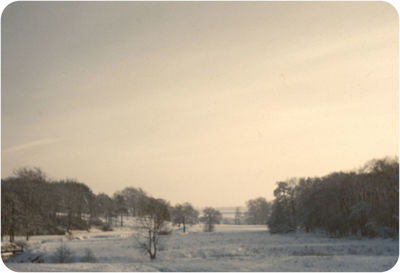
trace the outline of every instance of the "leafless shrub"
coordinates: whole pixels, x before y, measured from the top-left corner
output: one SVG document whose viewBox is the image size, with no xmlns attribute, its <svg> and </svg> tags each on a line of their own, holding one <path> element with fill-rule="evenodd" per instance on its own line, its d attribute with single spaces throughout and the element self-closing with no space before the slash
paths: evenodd
<svg viewBox="0 0 400 273">
<path fill-rule="evenodd" d="M 27 245 L 27 243 L 25 241 L 19 240 L 14 242 L 15 244 L 16 245 L 22 249 L 23 250 Z"/>
<path fill-rule="evenodd" d="M 139 217 L 139 223 L 138 227 L 139 231 L 134 237 L 137 243 L 139 249 L 143 250 L 143 252 L 148 254 L 151 260 L 156 259 L 157 252 L 160 246 L 160 235 L 165 232 L 165 221 L 169 220 L 168 204 L 165 200 L 159 199 L 149 198 L 145 213 L 143 216 Z"/>
<path fill-rule="evenodd" d="M 71 234 L 70 232 L 66 234 L 67 241 L 68 240 L 70 241 L 74 239 L 73 238 L 72 232 Z"/>
<path fill-rule="evenodd" d="M 56 263 L 68 263 L 72 262 L 73 258 L 72 251 L 67 247 L 65 243 L 61 243 L 61 244 L 56 250 L 53 256 L 53 261 Z"/>
<path fill-rule="evenodd" d="M 96 258 L 95 258 L 93 253 L 91 249 L 87 248 L 84 249 L 84 254 L 80 261 L 83 262 L 93 263 L 96 262 Z"/>
<path fill-rule="evenodd" d="M 293 256 L 332 256 L 332 254 L 326 253 L 319 251 L 315 250 L 312 248 L 307 248 L 307 247 L 301 250 L 291 252 Z"/>
</svg>

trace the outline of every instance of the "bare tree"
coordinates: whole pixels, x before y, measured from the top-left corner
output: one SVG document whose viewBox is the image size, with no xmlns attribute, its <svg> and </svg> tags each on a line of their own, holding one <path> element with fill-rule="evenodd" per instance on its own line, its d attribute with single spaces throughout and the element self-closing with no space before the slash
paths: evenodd
<svg viewBox="0 0 400 273">
<path fill-rule="evenodd" d="M 128 187 L 119 192 L 124 198 L 126 207 L 128 213 L 133 216 L 138 216 L 143 215 L 146 206 L 146 202 L 148 198 L 147 194 L 140 188 L 137 189 L 132 187 Z"/>
<path fill-rule="evenodd" d="M 101 193 L 96 196 L 96 198 L 97 210 L 99 214 L 103 216 L 105 218 L 107 227 L 111 227 L 113 218 L 116 216 L 115 211 L 115 205 L 113 201 L 107 194 Z"/>
<path fill-rule="evenodd" d="M 122 228 L 123 224 L 123 215 L 128 212 L 127 211 L 126 202 L 124 198 L 121 194 L 117 193 L 113 195 L 115 196 L 114 197 L 115 209 L 116 213 L 120 215 L 120 225 Z"/>
<path fill-rule="evenodd" d="M 138 218 L 140 231 L 135 238 L 139 245 L 142 250 L 149 255 L 151 261 L 152 260 L 156 259 L 157 253 L 159 246 L 160 233 L 165 229 L 165 221 L 168 221 L 170 218 L 168 209 L 169 205 L 166 201 L 162 199 L 148 198 L 146 209 L 143 215 Z"/>
<path fill-rule="evenodd" d="M 237 207 L 235 213 L 235 218 L 234 222 L 236 225 L 240 225 L 241 223 L 242 214 L 239 207 Z"/>
<path fill-rule="evenodd" d="M 222 215 L 221 212 L 211 207 L 206 207 L 203 211 L 203 216 L 201 219 L 204 223 L 204 231 L 206 232 L 210 232 L 214 231 L 215 227 L 215 224 L 219 224 L 222 219 Z"/>
<path fill-rule="evenodd" d="M 178 226 L 182 225 L 183 227 L 183 232 L 186 232 L 186 225 L 192 225 L 196 223 L 197 223 L 198 219 L 199 212 L 193 208 L 193 206 L 189 203 L 188 203 L 181 204 L 177 204 L 171 211 L 172 222 Z"/>
<path fill-rule="evenodd" d="M 14 242 L 16 232 L 17 228 L 21 225 L 22 220 L 20 211 L 22 206 L 20 200 L 18 199 L 18 195 L 10 191 L 5 187 L 8 185 L 2 182 L 1 211 L 1 240 L 7 233 L 9 236 L 9 241 Z"/>
</svg>

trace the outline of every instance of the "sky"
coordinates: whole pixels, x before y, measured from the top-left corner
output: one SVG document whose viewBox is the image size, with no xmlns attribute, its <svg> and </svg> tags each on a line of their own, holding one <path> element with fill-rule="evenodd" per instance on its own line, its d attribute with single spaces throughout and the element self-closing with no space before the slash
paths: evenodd
<svg viewBox="0 0 400 273">
<path fill-rule="evenodd" d="M 393 7 L 383 2 L 167 2 L 161 3 L 125 2 L 13 2 L 2 13 L 1 128 L 1 178 L 9 177 L 15 169 L 24 166 L 39 167 L 52 179 L 73 178 L 88 185 L 96 193 L 104 192 L 110 195 L 126 187 L 140 187 L 153 196 L 167 199 L 173 204 L 188 201 L 197 206 L 243 206 L 247 200 L 262 196 L 272 201 L 276 182 L 293 177 L 322 176 L 334 171 L 357 169 L 370 159 L 398 155 L 399 146 L 398 45 L 398 15 Z"/>
</svg>

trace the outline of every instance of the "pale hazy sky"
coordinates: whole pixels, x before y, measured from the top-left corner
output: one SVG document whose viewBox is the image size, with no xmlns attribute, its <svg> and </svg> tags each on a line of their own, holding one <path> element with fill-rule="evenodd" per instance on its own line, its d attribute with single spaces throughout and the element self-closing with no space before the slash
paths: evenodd
<svg viewBox="0 0 400 273">
<path fill-rule="evenodd" d="M 16 2 L 7 7 L 2 16 L 2 105 L 2 177 L 8 177 L 14 169 L 21 166 L 39 166 L 52 178 L 76 178 L 90 186 L 95 193 L 104 192 L 111 194 L 128 186 L 141 187 L 151 195 L 167 199 L 173 203 L 189 201 L 198 206 L 229 206 L 244 205 L 246 200 L 261 196 L 272 199 L 275 182 L 292 177 L 323 175 L 333 171 L 357 168 L 370 159 L 398 155 L 398 17 L 393 7 L 383 2 L 346 2 L 214 3 L 209 2 L 141 3 Z"/>
</svg>

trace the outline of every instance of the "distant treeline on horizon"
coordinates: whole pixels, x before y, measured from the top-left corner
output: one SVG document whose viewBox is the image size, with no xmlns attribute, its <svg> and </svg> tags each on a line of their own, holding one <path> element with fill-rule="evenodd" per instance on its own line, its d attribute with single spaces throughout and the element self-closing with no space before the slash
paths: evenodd
<svg viewBox="0 0 400 273">
<path fill-rule="evenodd" d="M 269 203 L 262 197 L 247 201 L 247 212 L 241 212 L 238 206 L 233 219 L 225 219 L 224 223 L 241 224 L 260 224 L 267 225 L 271 233 L 284 233 L 293 231 L 322 232 L 337 236 L 357 235 L 364 236 L 398 237 L 399 161 L 397 157 L 372 160 L 368 162 L 359 171 L 335 172 L 322 177 L 308 178 L 297 178 L 278 182 L 274 193 L 275 199 Z M 96 194 L 84 183 L 69 179 L 54 181 L 50 180 L 40 168 L 19 168 L 9 177 L 1 180 L 1 236 L 9 235 L 11 240 L 16 235 L 25 235 L 28 240 L 30 235 L 51 234 L 64 234 L 72 229 L 88 230 L 93 225 L 108 231 L 112 225 L 116 225 L 118 217 L 122 226 L 123 215 L 140 216 L 146 213 L 146 207 L 153 198 L 139 188 L 128 187 L 116 193 L 111 197 L 104 193 Z M 168 201 L 162 200 L 173 211 Z"/>
</svg>

